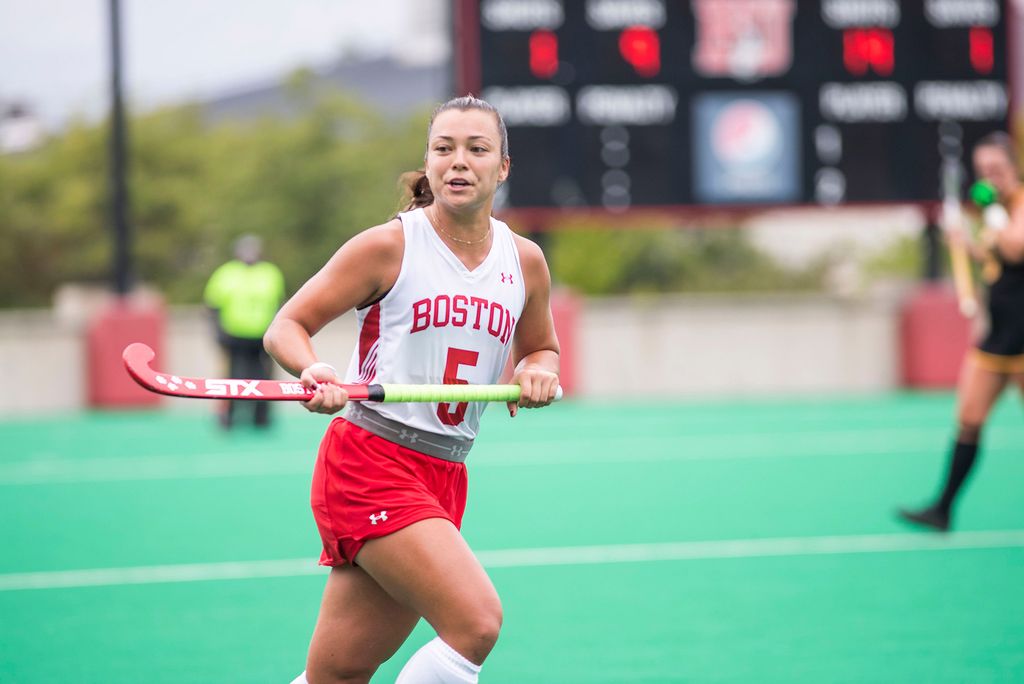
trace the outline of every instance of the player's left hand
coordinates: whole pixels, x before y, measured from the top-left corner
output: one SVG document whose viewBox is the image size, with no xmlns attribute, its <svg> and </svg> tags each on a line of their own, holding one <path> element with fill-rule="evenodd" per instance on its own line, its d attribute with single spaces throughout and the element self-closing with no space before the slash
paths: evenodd
<svg viewBox="0 0 1024 684">
<path fill-rule="evenodd" d="M 520 385 L 521 390 L 519 402 L 508 402 L 508 409 L 511 417 L 515 417 L 519 408 L 537 408 L 546 406 L 554 401 L 559 385 L 559 378 L 558 374 L 548 370 L 527 368 L 518 371 L 513 377 L 511 383 Z"/>
</svg>

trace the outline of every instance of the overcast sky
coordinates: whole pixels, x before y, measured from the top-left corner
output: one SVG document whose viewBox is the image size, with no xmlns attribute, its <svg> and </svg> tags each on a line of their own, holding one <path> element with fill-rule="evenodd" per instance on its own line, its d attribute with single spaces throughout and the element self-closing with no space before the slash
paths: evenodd
<svg viewBox="0 0 1024 684">
<path fill-rule="evenodd" d="M 346 51 L 377 55 L 402 42 L 413 24 L 408 13 L 417 0 L 121 0 L 126 92 L 132 102 L 144 106 L 217 93 L 282 75 L 295 66 L 324 64 Z M 29 102 L 48 123 L 60 122 L 76 111 L 91 113 L 104 110 L 108 96 L 108 0 L 0 0 L 0 99 Z"/>
<path fill-rule="evenodd" d="M 423 40 L 427 29 L 444 34 L 445 22 L 425 19 L 425 5 L 442 6 L 450 0 L 121 0 L 125 58 L 125 85 L 130 105 L 144 107 L 217 94 L 273 79 L 300 65 L 324 65 L 345 52 L 367 55 L 384 54 L 415 39 Z M 0 0 L 0 99 L 28 102 L 51 127 L 79 111 L 93 116 L 106 110 L 108 97 L 108 0 Z M 1018 98 L 1024 97 L 1024 63 L 1013 70 Z M 1017 52 L 1024 61 L 1024 30 L 1018 14 Z M 446 34 L 433 39 L 447 41 Z"/>
</svg>

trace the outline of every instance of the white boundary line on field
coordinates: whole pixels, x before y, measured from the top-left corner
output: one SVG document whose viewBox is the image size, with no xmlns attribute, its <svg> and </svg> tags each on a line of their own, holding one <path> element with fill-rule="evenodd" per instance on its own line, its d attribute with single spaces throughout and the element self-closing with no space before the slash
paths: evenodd
<svg viewBox="0 0 1024 684">
<path fill-rule="evenodd" d="M 926 533 L 750 539 L 493 550 L 476 553 L 482 564 L 489 568 L 508 568 L 722 559 L 932 551 L 946 551 L 1024 547 L 1024 530 L 962 532 L 944 535 Z M 246 561 L 0 574 L 0 592 L 39 589 L 56 589 L 222 580 L 235 580 L 323 575 L 326 571 L 309 558 L 297 559 Z"/>
</svg>

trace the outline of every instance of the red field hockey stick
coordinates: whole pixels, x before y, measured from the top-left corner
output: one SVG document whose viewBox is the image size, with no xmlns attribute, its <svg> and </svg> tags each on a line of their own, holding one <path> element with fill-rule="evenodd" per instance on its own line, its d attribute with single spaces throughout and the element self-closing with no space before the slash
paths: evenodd
<svg viewBox="0 0 1024 684">
<path fill-rule="evenodd" d="M 291 401 L 306 401 L 313 397 L 314 392 L 297 381 L 198 378 L 181 376 L 153 370 L 149 365 L 155 356 L 154 350 L 142 343 L 133 343 L 124 349 L 123 358 L 127 372 L 140 385 L 147 390 L 169 396 L 185 398 Z M 348 394 L 349 401 L 367 401 L 391 403 L 422 402 L 495 402 L 518 401 L 521 388 L 517 385 L 470 385 L 466 384 L 420 385 L 385 384 L 341 384 Z M 562 398 L 562 389 L 558 388 L 556 401 Z"/>
</svg>

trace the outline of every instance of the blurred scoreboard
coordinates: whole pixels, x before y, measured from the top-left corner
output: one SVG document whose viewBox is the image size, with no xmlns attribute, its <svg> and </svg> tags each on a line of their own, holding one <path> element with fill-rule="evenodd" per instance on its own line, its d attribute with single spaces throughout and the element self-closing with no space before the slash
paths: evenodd
<svg viewBox="0 0 1024 684">
<path fill-rule="evenodd" d="M 458 91 L 477 93 L 500 108 L 509 128 L 513 169 L 503 200 L 512 207 L 642 207 L 927 202 L 939 197 L 939 127 L 962 136 L 964 151 L 986 132 L 1007 127 L 1009 113 L 1007 13 L 1012 10 L 1007 0 L 456 0 Z"/>
</svg>

